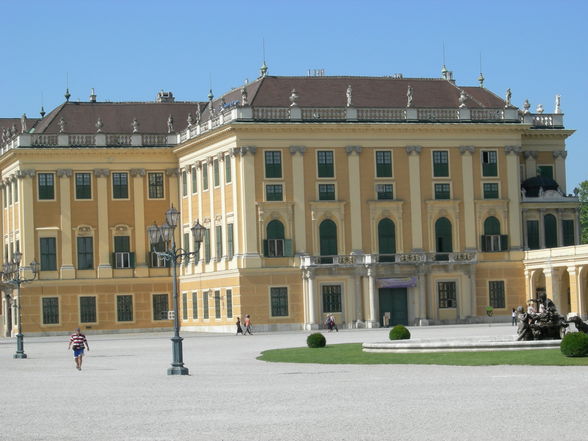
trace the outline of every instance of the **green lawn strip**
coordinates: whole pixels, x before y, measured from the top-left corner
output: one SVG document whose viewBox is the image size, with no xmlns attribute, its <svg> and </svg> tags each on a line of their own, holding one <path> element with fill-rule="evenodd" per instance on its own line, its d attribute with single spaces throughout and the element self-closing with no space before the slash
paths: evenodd
<svg viewBox="0 0 588 441">
<path fill-rule="evenodd" d="M 471 366 L 504 365 L 529 365 L 582 366 L 588 365 L 588 357 L 578 358 L 565 357 L 558 349 L 546 349 L 511 351 L 448 352 L 414 353 L 400 353 L 396 354 L 386 353 L 371 353 L 363 352 L 361 343 L 328 345 L 324 348 L 310 348 L 306 347 L 268 350 L 264 352 L 256 359 L 271 362 L 326 364 L 425 364 Z"/>
</svg>

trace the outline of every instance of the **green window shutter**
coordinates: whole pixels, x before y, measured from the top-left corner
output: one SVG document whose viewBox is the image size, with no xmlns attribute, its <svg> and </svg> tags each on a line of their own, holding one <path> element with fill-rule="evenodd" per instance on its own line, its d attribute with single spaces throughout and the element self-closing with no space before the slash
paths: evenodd
<svg viewBox="0 0 588 441">
<path fill-rule="evenodd" d="M 229 156 L 227 156 L 224 163 L 225 165 L 225 183 L 229 183 L 233 180 L 232 179 L 231 160 Z"/>
<path fill-rule="evenodd" d="M 263 241 L 263 248 L 264 256 L 267 257 L 269 256 L 269 251 L 268 240 L 266 239 L 264 240 Z"/>
<path fill-rule="evenodd" d="M 130 266 L 131 268 L 135 268 L 135 254 L 136 253 L 132 252 L 130 254 Z"/>
<path fill-rule="evenodd" d="M 527 242 L 529 249 L 539 249 L 540 245 L 539 236 L 539 226 L 538 221 L 534 220 L 528 220 L 527 223 Z"/>
<path fill-rule="evenodd" d="M 573 220 L 564 220 L 562 221 L 563 233 L 563 246 L 570 246 L 575 245 L 574 222 Z"/>
<path fill-rule="evenodd" d="M 557 247 L 557 221 L 554 215 L 550 214 L 544 215 L 545 239 L 545 244 L 546 248 L 552 248 Z"/>
<path fill-rule="evenodd" d="M 481 245 L 480 247 L 482 252 L 486 252 L 487 251 L 486 242 L 486 237 L 487 236 L 483 235 L 481 237 L 480 235 L 481 241 Z"/>
<path fill-rule="evenodd" d="M 508 250 L 508 235 L 500 235 L 501 250 L 504 251 Z"/>
<path fill-rule="evenodd" d="M 320 256 L 330 256 L 337 255 L 337 228 L 335 223 L 331 220 L 326 220 L 321 223 L 319 227 L 320 245 Z"/>
<path fill-rule="evenodd" d="M 490 216 L 484 221 L 484 234 L 487 235 L 499 235 L 500 233 L 500 224 L 497 218 Z"/>
<path fill-rule="evenodd" d="M 435 225 L 436 241 L 436 252 L 442 252 L 447 253 L 452 252 L 452 239 L 451 222 L 446 218 L 441 218 L 436 221 Z"/>
<path fill-rule="evenodd" d="M 278 220 L 273 220 L 267 224 L 267 239 L 284 239 L 285 235 L 284 230 L 284 225 Z"/>
<path fill-rule="evenodd" d="M 291 257 L 294 255 L 293 252 L 293 244 L 291 239 L 285 239 L 284 242 L 284 256 L 287 257 Z"/>
<path fill-rule="evenodd" d="M 116 260 L 116 253 L 114 252 L 112 253 L 111 254 L 111 267 L 114 268 L 115 268 Z"/>
</svg>

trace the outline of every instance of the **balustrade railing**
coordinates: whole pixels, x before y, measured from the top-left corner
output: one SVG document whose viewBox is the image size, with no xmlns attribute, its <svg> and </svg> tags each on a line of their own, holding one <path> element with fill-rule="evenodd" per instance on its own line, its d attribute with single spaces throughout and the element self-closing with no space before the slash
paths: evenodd
<svg viewBox="0 0 588 441">
<path fill-rule="evenodd" d="M 426 252 L 418 253 L 377 254 L 356 254 L 344 255 L 322 256 L 301 256 L 301 267 L 321 266 L 325 265 L 338 266 L 354 266 L 376 264 L 394 264 L 405 265 L 428 264 L 468 264 L 477 262 L 477 254 L 473 252 L 430 253 Z"/>
<path fill-rule="evenodd" d="M 40 134 L 36 135 L 32 134 L 31 144 L 34 146 L 57 146 L 58 144 L 58 136 L 56 135 L 48 135 Z"/>
<path fill-rule="evenodd" d="M 168 144 L 168 139 L 167 135 L 151 134 L 143 134 L 142 137 L 141 142 L 142 140 L 142 145 L 147 146 L 164 146 Z"/>
<path fill-rule="evenodd" d="M 302 120 L 346 120 L 346 113 L 345 108 L 302 108 Z"/>
<path fill-rule="evenodd" d="M 109 146 L 131 146 L 132 144 L 132 139 L 131 135 L 124 135 L 120 134 L 122 135 L 106 135 L 106 145 Z"/>
<path fill-rule="evenodd" d="M 401 121 L 406 119 L 406 109 L 382 108 L 357 108 L 357 119 L 367 121 Z"/>
<path fill-rule="evenodd" d="M 458 109 L 431 109 L 421 108 L 417 110 L 417 119 L 423 121 L 444 121 L 459 120 L 459 113 Z"/>
<path fill-rule="evenodd" d="M 95 135 L 70 135 L 69 134 L 68 139 L 69 146 L 94 146 L 96 142 Z"/>
</svg>

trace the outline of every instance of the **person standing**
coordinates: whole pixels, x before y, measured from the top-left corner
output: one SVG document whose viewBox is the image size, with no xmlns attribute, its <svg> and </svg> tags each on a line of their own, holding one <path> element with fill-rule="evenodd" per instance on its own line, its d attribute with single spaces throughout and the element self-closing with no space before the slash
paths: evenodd
<svg viewBox="0 0 588 441">
<path fill-rule="evenodd" d="M 241 324 L 240 317 L 237 317 L 236 326 L 236 335 L 242 334 L 243 336 L 243 330 L 241 326 Z"/>
<path fill-rule="evenodd" d="M 245 330 L 243 335 L 247 335 L 248 332 L 251 336 L 252 335 L 251 328 L 251 321 L 250 316 L 248 313 L 245 317 L 244 326 L 245 324 Z"/>
<path fill-rule="evenodd" d="M 515 308 L 512 308 L 512 326 L 516 326 L 517 318 L 517 314 Z"/>
<path fill-rule="evenodd" d="M 84 334 L 81 333 L 80 328 L 77 328 L 74 334 L 71 335 L 69 344 L 67 349 L 73 349 L 74 353 L 74 358 L 77 370 L 81 370 L 82 366 L 82 362 L 84 353 L 84 349 L 90 350 L 89 345 L 86 338 Z"/>
</svg>

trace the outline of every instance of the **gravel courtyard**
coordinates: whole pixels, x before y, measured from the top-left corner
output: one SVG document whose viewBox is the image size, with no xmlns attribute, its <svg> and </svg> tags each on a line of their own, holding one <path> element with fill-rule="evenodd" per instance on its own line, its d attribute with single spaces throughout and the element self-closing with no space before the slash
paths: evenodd
<svg viewBox="0 0 588 441">
<path fill-rule="evenodd" d="M 274 348 L 304 346 L 307 332 L 256 334 L 250 337 L 229 335 L 184 333 L 184 360 L 192 375 L 181 377 L 167 376 L 166 371 L 171 361 L 170 333 L 87 335 L 91 349 L 80 372 L 75 369 L 71 351 L 67 350 L 68 336 L 25 338 L 26 360 L 14 360 L 15 339 L 0 339 L 0 371 L 2 375 L 0 440 L 166 440 L 513 440 L 530 439 L 553 440 L 587 440 L 588 423 L 584 415 L 586 391 L 588 387 L 588 367 L 536 367 L 514 366 L 476 367 L 386 365 L 316 365 L 269 363 L 255 360 L 261 351 Z M 514 327 L 501 324 L 410 328 L 414 338 L 514 335 Z M 338 333 L 326 333 L 328 343 L 385 341 L 388 330 L 343 330 Z"/>
</svg>

